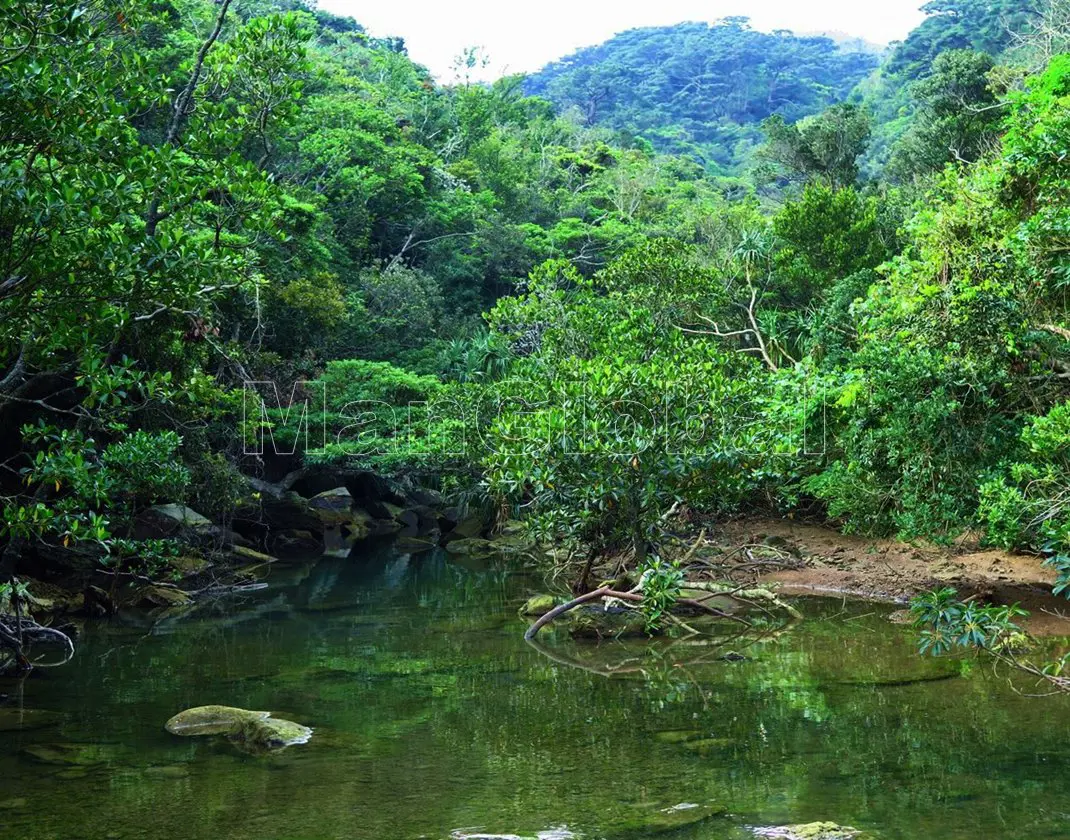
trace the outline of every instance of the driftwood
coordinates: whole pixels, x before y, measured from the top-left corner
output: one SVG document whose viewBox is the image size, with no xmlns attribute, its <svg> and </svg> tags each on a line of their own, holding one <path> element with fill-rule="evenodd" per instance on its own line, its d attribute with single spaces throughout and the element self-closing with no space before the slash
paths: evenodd
<svg viewBox="0 0 1070 840">
<path fill-rule="evenodd" d="M 746 620 L 729 614 L 708 605 L 705 601 L 719 594 L 744 603 L 753 604 L 759 601 L 768 603 L 785 611 L 794 619 L 801 619 L 801 615 L 795 608 L 781 601 L 768 590 L 756 589 L 740 590 L 713 584 L 684 582 L 680 588 L 711 592 L 703 599 L 680 598 L 676 600 L 677 605 L 706 612 L 721 618 L 726 618 L 750 626 Z M 524 636 L 525 640 L 532 641 L 541 629 L 562 615 L 584 604 L 601 599 L 610 599 L 639 604 L 644 600 L 640 585 L 634 589 L 626 592 L 614 590 L 611 586 L 604 586 L 575 598 L 550 610 L 529 627 Z"/>
</svg>

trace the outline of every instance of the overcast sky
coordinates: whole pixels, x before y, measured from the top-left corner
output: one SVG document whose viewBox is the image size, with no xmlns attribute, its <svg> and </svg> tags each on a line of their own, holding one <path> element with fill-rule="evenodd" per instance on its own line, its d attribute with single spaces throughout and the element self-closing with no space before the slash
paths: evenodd
<svg viewBox="0 0 1070 840">
<path fill-rule="evenodd" d="M 781 28 L 802 32 L 838 30 L 879 44 L 901 39 L 924 18 L 918 10 L 923 0 L 688 0 L 516 0 L 319 0 L 319 7 L 338 14 L 351 15 L 375 36 L 402 36 L 413 59 L 427 66 L 441 81 L 452 81 L 451 61 L 467 46 L 483 46 L 492 63 L 479 77 L 492 80 L 506 73 L 532 71 L 581 47 L 599 43 L 619 32 L 641 26 L 668 25 L 684 21 L 711 21 L 731 15 L 749 16 L 756 29 L 769 30 Z"/>
</svg>

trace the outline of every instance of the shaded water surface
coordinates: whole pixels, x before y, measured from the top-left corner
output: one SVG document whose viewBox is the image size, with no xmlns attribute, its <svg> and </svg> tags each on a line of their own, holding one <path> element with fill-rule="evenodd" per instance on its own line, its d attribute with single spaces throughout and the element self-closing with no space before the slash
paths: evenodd
<svg viewBox="0 0 1070 840">
<path fill-rule="evenodd" d="M 801 602 L 807 621 L 754 645 L 740 640 L 581 644 L 546 634 L 546 653 L 524 644 L 516 608 L 539 587 L 537 579 L 504 566 L 464 567 L 438 554 L 409 557 L 386 548 L 366 556 L 280 570 L 267 591 L 181 619 L 91 625 L 72 663 L 0 689 L 38 712 L 25 718 L 31 728 L 13 729 L 10 708 L 0 710 L 0 827 L 19 838 L 375 838 L 449 838 L 452 832 L 596 838 L 743 838 L 751 826 L 828 820 L 863 828 L 884 840 L 1070 838 L 1070 705 L 1064 700 L 1027 700 L 986 668 L 964 661 L 919 659 L 908 631 L 885 620 L 886 608 L 819 600 Z M 311 743 L 262 758 L 244 755 L 223 739 L 170 737 L 162 727 L 167 718 L 186 707 L 216 703 L 268 710 L 316 728 Z M 729 649 L 746 655 L 745 662 L 720 658 Z"/>
</svg>

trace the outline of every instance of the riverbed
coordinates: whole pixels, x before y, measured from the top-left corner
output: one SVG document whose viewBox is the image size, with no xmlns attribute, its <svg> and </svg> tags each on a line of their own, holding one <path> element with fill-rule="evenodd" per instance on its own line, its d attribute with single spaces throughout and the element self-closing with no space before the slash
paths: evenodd
<svg viewBox="0 0 1070 840">
<path fill-rule="evenodd" d="M 918 657 L 912 631 L 885 618 L 896 606 L 827 599 L 796 599 L 805 621 L 750 634 L 728 625 L 716 635 L 651 642 L 577 642 L 547 631 L 541 650 L 524 642 L 517 607 L 544 587 L 539 577 L 504 560 L 458 562 L 439 552 L 409 556 L 385 544 L 350 557 L 277 568 L 265 590 L 199 607 L 193 615 L 129 615 L 88 626 L 71 663 L 0 685 L 0 824 L 10 836 L 24 838 L 198 838 L 400 840 L 485 834 L 565 838 L 746 838 L 754 827 L 827 820 L 865 830 L 883 840 L 1070 838 L 1070 699 L 1027 699 L 982 661 Z M 268 756 L 249 756 L 224 739 L 169 736 L 163 722 L 186 707 L 221 703 L 271 712 L 314 728 L 312 741 Z"/>
</svg>

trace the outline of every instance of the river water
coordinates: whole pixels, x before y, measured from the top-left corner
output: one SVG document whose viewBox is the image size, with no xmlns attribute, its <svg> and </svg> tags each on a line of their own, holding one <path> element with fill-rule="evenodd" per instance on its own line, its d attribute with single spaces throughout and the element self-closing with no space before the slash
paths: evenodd
<svg viewBox="0 0 1070 840">
<path fill-rule="evenodd" d="M 541 587 L 537 577 L 499 562 L 461 565 L 440 553 L 406 556 L 385 545 L 350 558 L 278 569 L 269 589 L 176 617 L 133 617 L 89 626 L 71 663 L 0 687 L 10 698 L 0 710 L 0 828 L 17 838 L 208 838 L 400 840 L 469 834 L 601 838 L 753 838 L 750 827 L 827 820 L 864 829 L 882 840 L 1070 838 L 1070 702 L 1024 698 L 981 662 L 918 658 L 910 631 L 886 621 L 887 607 L 818 599 L 798 601 L 807 620 L 760 638 L 730 638 L 741 628 L 726 624 L 719 638 L 581 644 L 547 632 L 544 651 L 525 644 L 516 608 Z M 163 723 L 181 709 L 208 703 L 268 710 L 314 728 L 312 742 L 264 757 L 246 755 L 222 738 L 178 738 L 164 732 Z M 27 711 L 17 729 L 12 702 Z"/>
</svg>

